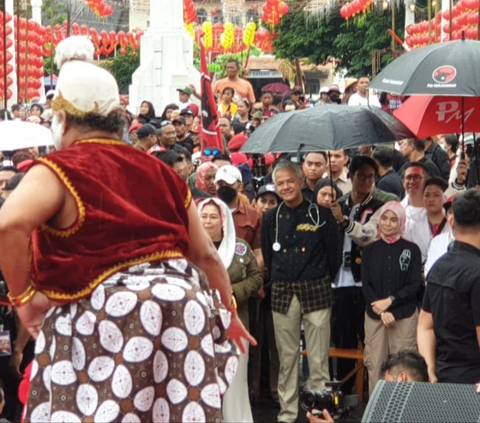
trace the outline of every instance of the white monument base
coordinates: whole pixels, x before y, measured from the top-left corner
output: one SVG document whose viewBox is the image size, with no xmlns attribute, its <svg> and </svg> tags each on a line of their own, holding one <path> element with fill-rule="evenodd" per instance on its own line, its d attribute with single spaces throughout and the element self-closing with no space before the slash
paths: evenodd
<svg viewBox="0 0 480 423">
<path fill-rule="evenodd" d="M 138 113 L 142 101 L 149 101 L 153 103 L 157 116 L 161 115 L 165 106 L 170 103 L 178 103 L 178 94 L 177 89 L 193 84 L 199 89 L 200 74 L 193 64 L 193 41 L 183 26 L 183 3 L 179 1 L 163 0 L 150 0 L 150 27 L 143 36 L 141 40 L 140 59 L 140 66 L 133 75 L 132 84 L 129 88 L 129 110 L 134 113 Z"/>
</svg>

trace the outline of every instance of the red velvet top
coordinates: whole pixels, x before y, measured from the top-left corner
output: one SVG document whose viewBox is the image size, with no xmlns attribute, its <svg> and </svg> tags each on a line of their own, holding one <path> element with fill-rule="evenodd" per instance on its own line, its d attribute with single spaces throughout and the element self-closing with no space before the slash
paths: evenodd
<svg viewBox="0 0 480 423">
<path fill-rule="evenodd" d="M 122 142 L 105 139 L 92 139 L 76 143 L 64 150 L 55 152 L 37 160 L 34 165 L 40 164 L 46 166 L 56 175 L 76 201 L 78 216 L 76 222 L 67 229 L 54 228 L 46 224 L 33 232 L 31 238 L 33 250 L 31 265 L 32 280 L 36 287 L 50 298 L 58 300 L 77 300 L 88 296 L 96 286 L 115 273 L 140 263 L 160 261 L 164 259 L 185 257 L 188 246 L 188 219 L 187 210 L 191 201 L 191 194 L 185 182 L 166 165 L 159 160 Z"/>
</svg>

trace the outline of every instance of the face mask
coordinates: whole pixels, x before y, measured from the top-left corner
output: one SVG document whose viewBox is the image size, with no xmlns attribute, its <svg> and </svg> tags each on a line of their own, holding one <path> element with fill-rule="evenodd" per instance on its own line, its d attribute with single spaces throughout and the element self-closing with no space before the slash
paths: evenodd
<svg viewBox="0 0 480 423">
<path fill-rule="evenodd" d="M 227 204 L 231 203 L 236 197 L 237 196 L 237 192 L 234 188 L 227 186 L 223 186 L 219 188 L 218 187 L 217 193 L 218 197 L 224 202 Z"/>
<path fill-rule="evenodd" d="M 61 150 L 62 146 L 63 126 L 60 122 L 59 117 L 58 119 L 58 114 L 54 114 L 51 124 L 51 129 L 54 146 L 56 150 Z"/>
</svg>

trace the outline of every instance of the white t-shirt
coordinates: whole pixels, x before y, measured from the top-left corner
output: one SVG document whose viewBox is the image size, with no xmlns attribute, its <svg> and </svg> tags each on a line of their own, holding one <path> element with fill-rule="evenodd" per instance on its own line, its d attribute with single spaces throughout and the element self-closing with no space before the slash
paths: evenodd
<svg viewBox="0 0 480 423">
<path fill-rule="evenodd" d="M 448 227 L 448 230 L 435 237 L 432 241 L 429 248 L 427 260 L 425 264 L 425 277 L 428 273 L 437 260 L 442 256 L 447 253 L 449 244 L 455 239 L 452 231 L 449 225 L 445 225 Z"/>
<path fill-rule="evenodd" d="M 370 95 L 367 97 L 362 97 L 360 94 L 356 93 L 349 98 L 348 104 L 350 106 L 364 106 L 381 107 L 381 105 L 376 95 Z"/>
</svg>

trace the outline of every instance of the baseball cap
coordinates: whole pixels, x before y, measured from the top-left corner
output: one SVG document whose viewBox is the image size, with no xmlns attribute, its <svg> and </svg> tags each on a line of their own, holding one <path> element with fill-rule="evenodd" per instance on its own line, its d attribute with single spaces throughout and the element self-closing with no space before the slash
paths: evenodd
<svg viewBox="0 0 480 423">
<path fill-rule="evenodd" d="M 192 109 L 187 107 L 187 108 L 181 110 L 180 115 L 180 116 L 185 115 L 190 115 L 194 116 L 194 113 Z"/>
<path fill-rule="evenodd" d="M 248 158 L 246 154 L 238 152 L 232 152 L 230 156 L 232 165 L 234 166 L 238 166 L 245 163 L 248 163 Z"/>
<path fill-rule="evenodd" d="M 129 129 L 129 133 L 130 133 L 137 130 L 143 126 L 141 123 L 134 123 L 136 124 L 132 124 Z"/>
<path fill-rule="evenodd" d="M 202 131 L 202 127 L 203 126 L 199 125 L 196 127 L 191 129 L 190 132 L 194 134 L 200 134 Z"/>
<path fill-rule="evenodd" d="M 172 122 L 175 126 L 175 123 L 185 124 L 186 123 L 184 117 L 180 116 L 176 116 L 173 120 L 173 122 Z"/>
<path fill-rule="evenodd" d="M 180 92 L 190 95 L 192 95 L 193 92 L 191 88 L 187 86 L 186 87 L 177 89 L 178 92 Z"/>
<path fill-rule="evenodd" d="M 322 87 L 320 90 L 320 94 L 324 93 L 328 93 L 329 89 L 328 87 Z"/>
<path fill-rule="evenodd" d="M 156 132 L 155 127 L 149 124 L 144 124 L 137 130 L 137 134 L 138 138 L 145 138 L 150 135 L 154 135 Z"/>
<path fill-rule="evenodd" d="M 247 140 L 247 136 L 243 133 L 239 133 L 239 134 L 233 136 L 231 140 L 228 143 L 228 148 L 231 152 L 235 152 L 239 150 L 244 145 Z"/>
<path fill-rule="evenodd" d="M 293 90 L 292 89 L 292 94 L 299 93 L 303 94 L 303 88 L 300 86 L 295 86 Z"/>
<path fill-rule="evenodd" d="M 198 116 L 199 112 L 199 108 L 196 104 L 192 103 L 188 104 L 187 108 L 193 111 L 194 116 Z"/>
<path fill-rule="evenodd" d="M 328 93 L 332 92 L 333 91 L 339 92 L 339 93 L 341 92 L 338 84 L 332 84 L 328 89 Z"/>
<path fill-rule="evenodd" d="M 261 120 L 262 118 L 262 112 L 260 111 L 255 112 L 252 116 L 252 119 L 257 119 Z"/>
<path fill-rule="evenodd" d="M 279 200 L 280 198 L 275 188 L 275 185 L 273 184 L 265 184 L 267 185 L 262 185 L 259 189 L 257 193 L 257 197 L 259 197 L 266 194 L 274 194 Z"/>
<path fill-rule="evenodd" d="M 242 176 L 240 171 L 234 166 L 230 165 L 227 165 L 220 168 L 217 172 L 215 178 L 215 182 L 223 181 L 230 185 L 232 185 L 238 181 L 242 182 Z"/>
</svg>

